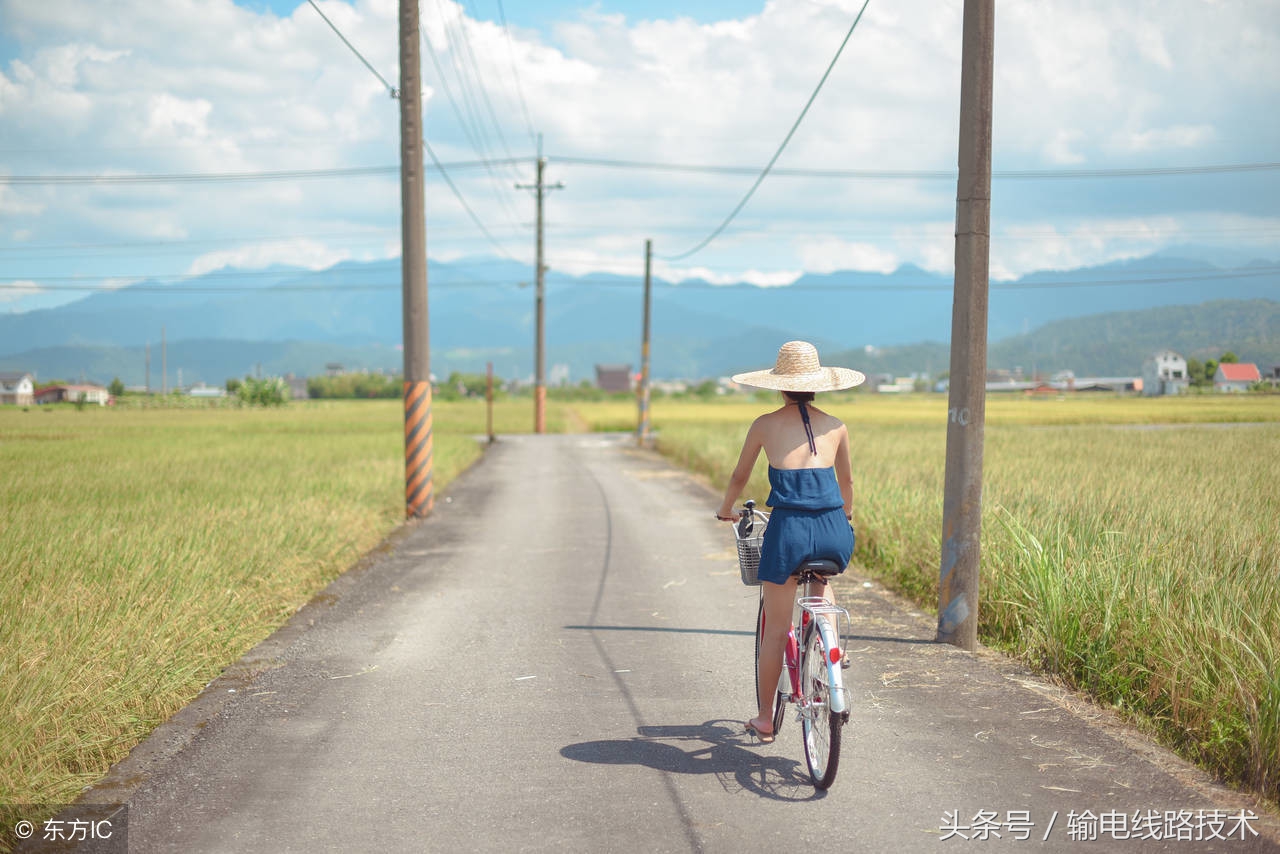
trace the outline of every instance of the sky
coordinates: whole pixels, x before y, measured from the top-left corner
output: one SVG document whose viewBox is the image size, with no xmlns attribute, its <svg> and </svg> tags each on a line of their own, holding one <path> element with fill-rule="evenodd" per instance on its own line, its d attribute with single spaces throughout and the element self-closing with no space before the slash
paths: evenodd
<svg viewBox="0 0 1280 854">
<path fill-rule="evenodd" d="M 862 0 L 555 2 L 421 0 L 424 136 L 454 184 L 430 170 L 426 192 L 428 254 L 479 284 L 500 257 L 532 266 L 535 237 L 531 183 L 540 134 L 548 182 L 564 182 L 546 198 L 546 263 L 559 272 L 640 274 L 645 240 L 653 240 L 656 276 L 781 286 L 803 275 L 848 270 L 889 272 L 905 264 L 948 273 L 953 262 L 962 11 L 961 0 L 872 0 L 775 168 L 728 227 L 704 248 L 681 259 L 722 224 L 784 141 L 856 18 Z M 345 260 L 384 260 L 400 255 L 399 107 L 382 81 L 398 85 L 397 0 L 314 0 L 374 71 L 339 38 L 308 0 L 0 0 L 0 311 L 27 312 L 142 280 L 296 266 L 318 271 Z M 1234 259 L 1280 260 L 1280 5 L 1271 0 L 997 0 L 996 13 L 991 272 L 993 279 L 1107 263 L 1193 243 Z M 1159 175 L 1117 175 L 1116 170 L 1187 169 Z"/>
</svg>

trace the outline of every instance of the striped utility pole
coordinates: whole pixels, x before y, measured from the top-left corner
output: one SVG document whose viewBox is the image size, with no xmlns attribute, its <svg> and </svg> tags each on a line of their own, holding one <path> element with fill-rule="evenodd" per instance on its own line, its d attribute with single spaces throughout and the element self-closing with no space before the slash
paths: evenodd
<svg viewBox="0 0 1280 854">
<path fill-rule="evenodd" d="M 650 340 L 652 239 L 647 239 L 645 243 L 644 294 L 642 333 L 641 366 L 639 397 L 639 423 L 637 433 L 637 443 L 642 446 L 648 441 L 650 429 L 649 409 L 650 401 Z"/>
<path fill-rule="evenodd" d="M 951 341 L 950 378 L 937 639 L 970 650 L 976 649 L 978 613 L 988 316 L 994 27 L 994 0 L 964 0 L 957 199 L 955 233 L 955 280 Z"/>
<path fill-rule="evenodd" d="M 430 379 L 425 216 L 418 0 L 400 0 L 399 40 L 400 84 L 402 225 L 402 290 L 403 310 L 405 453 L 405 489 L 406 517 L 421 517 L 429 514 L 433 505 L 432 463 L 432 393 Z"/>
</svg>

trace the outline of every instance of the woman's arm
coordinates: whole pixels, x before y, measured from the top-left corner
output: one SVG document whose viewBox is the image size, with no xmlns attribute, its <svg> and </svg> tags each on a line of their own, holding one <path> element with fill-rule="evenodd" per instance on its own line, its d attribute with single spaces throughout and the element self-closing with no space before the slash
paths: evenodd
<svg viewBox="0 0 1280 854">
<path fill-rule="evenodd" d="M 853 490 L 848 432 L 846 426 L 842 424 L 839 433 L 839 439 L 834 466 L 836 476 L 843 499 L 845 516 L 851 519 L 853 508 Z"/>
<path fill-rule="evenodd" d="M 735 521 L 736 517 L 733 506 L 742 491 L 746 487 L 763 444 L 763 429 L 761 425 L 761 419 L 757 419 L 749 429 L 736 466 L 730 477 L 722 503 L 716 514 L 718 518 L 724 521 Z"/>
</svg>

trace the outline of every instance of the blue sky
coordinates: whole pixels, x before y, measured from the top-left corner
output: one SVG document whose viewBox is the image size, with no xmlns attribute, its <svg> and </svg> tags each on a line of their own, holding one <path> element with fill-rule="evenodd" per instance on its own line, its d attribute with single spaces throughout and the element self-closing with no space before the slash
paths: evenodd
<svg viewBox="0 0 1280 854">
<path fill-rule="evenodd" d="M 549 180 L 565 182 L 547 203 L 547 263 L 567 273 L 640 272 L 644 239 L 653 238 L 659 276 L 783 285 L 803 274 L 848 269 L 889 271 L 905 264 L 946 272 L 952 264 L 961 0 L 873 0 L 821 94 L 771 175 L 724 234 L 688 259 L 670 260 L 705 238 L 737 204 L 799 113 L 860 8 L 859 0 L 772 0 L 764 2 L 503 2 L 509 29 L 500 28 L 497 0 L 422 0 L 424 128 L 462 199 L 434 172 L 427 177 L 428 253 L 438 260 L 469 263 L 480 280 L 498 254 L 531 263 L 533 203 L 514 183 L 532 180 L 533 133 L 542 133 Z M 116 287 L 139 279 L 293 265 L 319 270 L 340 261 L 385 259 L 399 253 L 398 106 L 304 0 L 112 0 L 0 0 L 0 311 L 25 311 L 82 297 L 87 287 Z M 1002 0 L 997 8 L 992 277 L 1105 263 L 1195 243 L 1226 261 L 1280 258 L 1280 169 L 1153 176 L 1071 177 L 1078 171 L 1280 163 L 1280 4 L 1266 0 L 1214 3 L 1207 0 Z M 397 78 L 396 0 L 316 0 L 385 79 Z M 252 180 L 57 183 L 50 176 L 211 174 L 252 173 Z M 692 172 L 653 168 L 654 163 L 741 169 Z M 1050 170 L 1052 178 L 998 177 L 1019 170 Z M 369 166 L 376 171 L 357 176 L 324 174 Z M 310 174 L 286 180 L 263 175 L 281 171 Z M 826 170 L 826 175 L 786 175 L 786 170 Z M 872 173 L 873 177 L 832 176 L 839 170 Z"/>
</svg>

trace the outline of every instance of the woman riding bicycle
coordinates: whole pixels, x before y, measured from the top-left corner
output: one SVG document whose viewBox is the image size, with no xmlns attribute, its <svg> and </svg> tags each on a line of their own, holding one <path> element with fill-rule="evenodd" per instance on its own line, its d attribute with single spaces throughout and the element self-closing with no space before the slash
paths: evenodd
<svg viewBox="0 0 1280 854">
<path fill-rule="evenodd" d="M 762 448 L 769 463 L 768 475 L 772 491 L 766 503 L 773 509 L 762 543 L 758 575 L 762 583 L 765 625 L 759 653 L 758 716 L 746 722 L 744 727 L 766 743 L 773 740 L 773 703 L 781 671 L 797 583 L 791 572 L 805 559 L 828 558 L 845 567 L 853 552 L 854 536 L 851 524 L 853 498 L 848 433 L 844 422 L 810 405 L 816 392 L 849 389 L 864 382 L 866 376 L 854 370 L 821 366 L 815 346 L 803 341 L 791 341 L 780 347 L 774 368 L 735 375 L 732 379 L 739 384 L 781 391 L 785 402 L 781 408 L 756 418 L 749 430 L 716 517 L 723 521 L 737 521 L 733 506 L 747 483 Z M 829 587 L 823 593 L 830 600 Z"/>
</svg>

